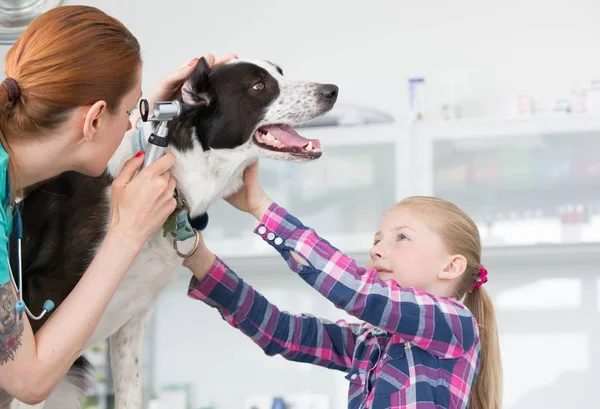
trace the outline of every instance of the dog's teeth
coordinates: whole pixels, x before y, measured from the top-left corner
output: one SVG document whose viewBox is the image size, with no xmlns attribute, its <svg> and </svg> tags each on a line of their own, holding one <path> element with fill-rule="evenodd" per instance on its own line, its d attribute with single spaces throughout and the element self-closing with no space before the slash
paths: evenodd
<svg viewBox="0 0 600 409">
<path fill-rule="evenodd" d="M 272 142 L 273 141 L 277 139 L 272 135 L 269 133 L 267 133 L 264 138 L 265 139 Z"/>
<path fill-rule="evenodd" d="M 313 148 L 312 141 L 309 141 L 309 142 L 305 149 L 308 151 L 311 151 Z"/>
</svg>

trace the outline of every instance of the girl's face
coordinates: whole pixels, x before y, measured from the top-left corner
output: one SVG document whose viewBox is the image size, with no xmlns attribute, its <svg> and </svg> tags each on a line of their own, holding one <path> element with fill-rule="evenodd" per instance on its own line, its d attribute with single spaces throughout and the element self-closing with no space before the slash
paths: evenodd
<svg viewBox="0 0 600 409">
<path fill-rule="evenodd" d="M 376 274 L 383 280 L 395 280 L 401 287 L 413 287 L 423 291 L 434 293 L 438 281 L 452 259 L 441 238 L 406 207 L 394 206 L 386 213 L 374 238 L 374 244 L 370 251 L 370 258 L 366 268 L 376 270 Z"/>
</svg>

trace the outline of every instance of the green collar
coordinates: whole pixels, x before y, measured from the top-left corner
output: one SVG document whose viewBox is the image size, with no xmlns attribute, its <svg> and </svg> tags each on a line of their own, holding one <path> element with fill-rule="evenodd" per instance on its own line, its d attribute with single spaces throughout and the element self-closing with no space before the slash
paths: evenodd
<svg viewBox="0 0 600 409">
<path fill-rule="evenodd" d="M 170 235 L 173 240 L 173 246 L 179 256 L 183 258 L 187 258 L 194 254 L 198 247 L 200 239 L 200 231 L 204 230 L 208 222 L 208 214 L 204 213 L 194 220 L 190 219 L 190 210 L 189 206 L 185 200 L 181 198 L 176 188 L 175 195 L 177 201 L 177 205 L 176 209 L 167 219 L 163 225 L 163 237 Z M 180 253 L 177 243 L 191 238 L 195 236 L 196 238 L 193 249 L 187 253 Z"/>
<path fill-rule="evenodd" d="M 167 219 L 163 225 L 163 237 L 166 237 L 169 233 L 173 239 L 177 241 L 183 241 L 195 236 L 195 230 L 191 223 L 189 215 L 190 209 L 186 201 L 182 199 L 177 189 L 175 191 L 175 196 L 177 200 L 177 205 L 176 209 Z"/>
</svg>

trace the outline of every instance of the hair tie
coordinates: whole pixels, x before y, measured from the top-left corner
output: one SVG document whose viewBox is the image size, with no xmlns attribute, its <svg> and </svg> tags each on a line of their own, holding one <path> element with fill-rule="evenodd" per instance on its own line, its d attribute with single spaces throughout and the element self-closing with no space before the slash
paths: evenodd
<svg viewBox="0 0 600 409">
<path fill-rule="evenodd" d="M 20 88 L 17 82 L 14 78 L 10 77 L 6 77 L 2 82 L 2 84 L 5 88 L 7 92 L 8 97 L 8 101 L 12 103 L 13 102 L 19 98 L 20 94 Z"/>
<path fill-rule="evenodd" d="M 487 275 L 488 273 L 484 266 L 482 264 L 479 269 L 479 273 L 473 285 L 471 292 L 475 291 L 476 290 L 481 286 L 488 281 Z"/>
</svg>

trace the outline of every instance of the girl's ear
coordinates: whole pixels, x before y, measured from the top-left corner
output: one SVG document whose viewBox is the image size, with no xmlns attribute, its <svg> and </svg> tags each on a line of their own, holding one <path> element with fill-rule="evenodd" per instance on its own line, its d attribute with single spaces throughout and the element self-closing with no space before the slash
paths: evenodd
<svg viewBox="0 0 600 409">
<path fill-rule="evenodd" d="M 452 280 L 456 278 L 461 276 L 465 272 L 467 265 L 467 261 L 465 257 L 461 255 L 453 255 L 449 258 L 448 262 L 438 276 L 439 279 L 444 280 Z"/>
</svg>

